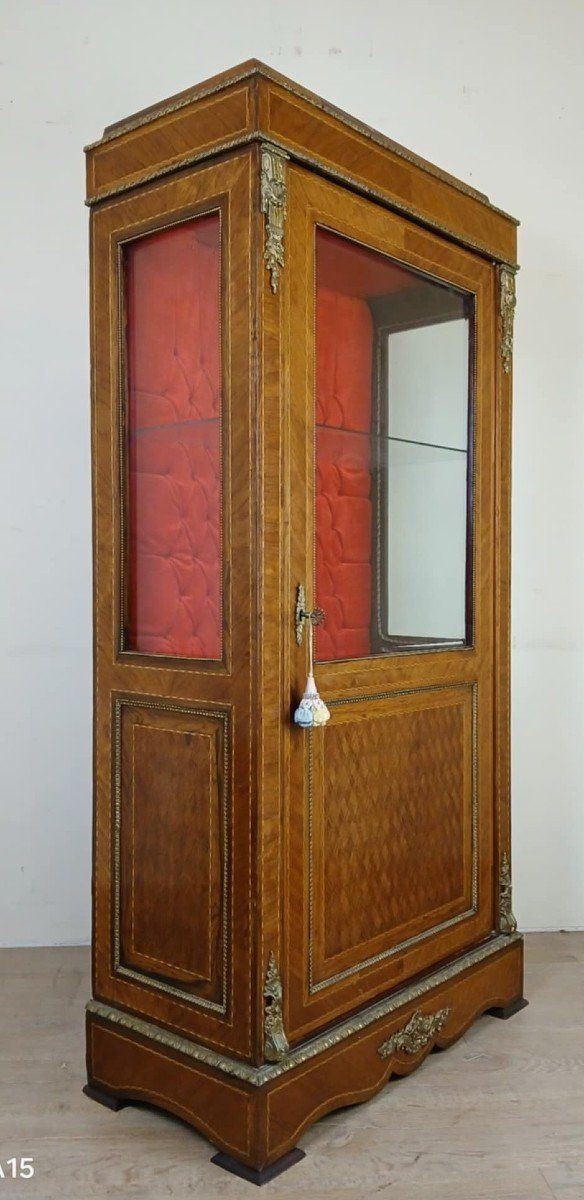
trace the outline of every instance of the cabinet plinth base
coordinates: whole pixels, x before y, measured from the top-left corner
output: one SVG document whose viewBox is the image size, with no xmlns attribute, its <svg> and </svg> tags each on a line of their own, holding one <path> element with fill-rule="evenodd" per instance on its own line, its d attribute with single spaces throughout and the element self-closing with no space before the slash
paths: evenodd
<svg viewBox="0 0 584 1200">
<path fill-rule="evenodd" d="M 412 986 L 408 997 L 384 1014 L 356 1027 L 334 1042 L 330 1031 L 324 1036 L 322 1049 L 314 1050 L 315 1042 L 293 1049 L 288 1059 L 267 1069 L 225 1058 L 165 1029 L 99 1001 L 99 1011 L 87 1011 L 88 1079 L 86 1094 L 114 1108 L 136 1099 L 164 1109 L 188 1122 L 220 1150 L 214 1163 L 260 1186 L 304 1157 L 296 1145 L 303 1132 L 325 1113 L 371 1098 L 395 1075 L 402 1076 L 416 1070 L 435 1047 L 446 1048 L 456 1041 L 479 1015 L 492 1011 L 508 1015 L 523 1007 L 523 942 L 519 936 L 508 941 L 498 938 L 491 954 L 486 947 L 462 957 L 459 971 L 454 963 Z"/>
<path fill-rule="evenodd" d="M 231 1173 L 256 1185 L 261 1186 L 269 1182 L 300 1161 L 305 1157 L 305 1152 L 298 1148 L 294 1148 L 263 1169 L 252 1168 L 240 1163 L 229 1155 L 219 1151 L 210 1161 L 214 1164 Z"/>
<path fill-rule="evenodd" d="M 82 1089 L 83 1093 L 90 1098 L 111 1110 L 116 1112 L 125 1107 L 128 1102 L 121 1097 L 111 1095 L 99 1088 L 95 1087 L 90 1084 L 86 1084 Z"/>
<path fill-rule="evenodd" d="M 500 1007 L 493 1007 L 487 1010 L 487 1014 L 499 1019 L 506 1020 L 513 1016 L 520 1011 L 527 1007 L 529 1003 L 522 995 L 506 1006 Z"/>
</svg>

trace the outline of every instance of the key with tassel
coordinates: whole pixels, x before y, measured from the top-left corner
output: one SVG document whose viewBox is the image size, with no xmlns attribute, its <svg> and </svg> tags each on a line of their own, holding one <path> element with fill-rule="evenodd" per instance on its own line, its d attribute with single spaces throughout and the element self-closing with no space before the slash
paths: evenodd
<svg viewBox="0 0 584 1200">
<path fill-rule="evenodd" d="M 296 610 L 296 633 L 297 643 L 301 643 L 304 624 L 308 625 L 308 651 L 309 665 L 308 676 L 305 690 L 301 700 L 294 714 L 294 721 L 299 727 L 307 729 L 322 726 L 327 723 L 330 718 L 330 712 L 326 705 L 319 695 L 314 678 L 314 628 L 323 622 L 325 615 L 323 610 L 318 607 L 308 612 L 305 607 L 304 590 L 300 584 L 298 591 Z"/>
</svg>

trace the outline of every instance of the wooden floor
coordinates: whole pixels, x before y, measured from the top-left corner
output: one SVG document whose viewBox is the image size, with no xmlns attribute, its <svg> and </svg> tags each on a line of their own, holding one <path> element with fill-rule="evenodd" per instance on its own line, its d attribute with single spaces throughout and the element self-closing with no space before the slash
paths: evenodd
<svg viewBox="0 0 584 1200">
<path fill-rule="evenodd" d="M 83 1007 L 89 992 L 87 949 L 0 950 L 0 1165 L 13 1156 L 33 1156 L 36 1174 L 32 1180 L 0 1180 L 0 1200 L 19 1196 L 49 1200 L 85 1200 L 89 1197 L 150 1200 L 166 1197 L 212 1200 L 263 1194 L 271 1200 L 364 1200 L 368 1197 L 411 1200 L 584 1200 L 584 934 L 534 934 L 527 938 L 527 994 L 531 1006 L 506 1023 L 484 1016 L 448 1052 L 431 1056 L 411 1078 L 391 1084 L 370 1103 L 329 1115 L 300 1140 L 308 1157 L 261 1192 L 210 1164 L 212 1149 L 206 1141 L 178 1121 L 149 1109 L 132 1106 L 114 1114 L 84 1097 Z"/>
</svg>

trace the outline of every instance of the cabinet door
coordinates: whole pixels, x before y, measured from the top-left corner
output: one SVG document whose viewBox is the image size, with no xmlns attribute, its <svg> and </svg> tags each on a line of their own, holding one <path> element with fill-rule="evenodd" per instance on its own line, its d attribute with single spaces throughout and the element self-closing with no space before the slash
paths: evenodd
<svg viewBox="0 0 584 1200">
<path fill-rule="evenodd" d="M 94 974 L 97 996 L 239 1053 L 250 1052 L 249 816 L 252 593 L 250 525 L 250 154 L 246 151 L 217 165 L 191 171 L 104 204 L 93 216 L 92 236 L 95 540 L 96 773 Z"/>
<path fill-rule="evenodd" d="M 493 928 L 494 462 L 494 268 L 482 259 L 298 167 L 289 168 L 286 288 L 291 354 L 289 431 L 291 540 L 289 596 L 303 583 L 309 608 L 322 606 L 326 616 L 315 632 L 316 684 L 332 715 L 329 724 L 309 731 L 288 726 L 287 852 L 287 1031 L 293 1040 L 486 938 Z M 306 684 L 306 640 L 297 648 L 289 628 L 291 713 Z"/>
</svg>

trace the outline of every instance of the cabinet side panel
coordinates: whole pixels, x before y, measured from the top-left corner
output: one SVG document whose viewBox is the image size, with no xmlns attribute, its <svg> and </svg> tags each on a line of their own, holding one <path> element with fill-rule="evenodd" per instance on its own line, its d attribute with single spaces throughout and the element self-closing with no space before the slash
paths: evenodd
<svg viewBox="0 0 584 1200">
<path fill-rule="evenodd" d="M 252 1042 L 251 875 L 253 735 L 254 553 L 250 403 L 250 225 L 251 191 L 249 150 L 107 202 L 94 212 L 92 222 L 92 326 L 95 595 L 95 769 L 93 990 L 96 997 L 235 1055 L 249 1056 Z M 162 619 L 161 607 L 141 574 L 137 607 L 124 603 L 132 541 L 128 535 L 126 493 L 134 483 L 125 458 L 128 401 L 121 269 L 127 245 L 177 246 L 196 232 L 198 245 L 169 273 L 164 255 L 163 292 L 153 290 L 154 315 L 163 313 L 163 341 L 158 344 L 142 308 L 147 337 L 134 391 L 141 391 L 140 419 L 132 426 L 139 442 L 156 450 L 151 461 L 139 460 L 157 494 L 138 497 L 139 551 L 154 549 L 162 561 L 162 535 L 182 571 L 200 566 L 206 583 L 185 590 L 185 621 L 209 607 L 210 581 L 219 582 L 216 564 L 222 562 L 219 618 L 206 629 L 204 647 L 185 646 L 182 631 L 173 646 L 145 645 L 143 619 L 135 622 L 139 645 L 128 634 L 125 612 L 141 618 L 139 598 L 153 600 L 147 621 Z M 220 421 L 218 405 L 217 318 L 208 337 L 192 318 L 195 305 L 179 303 L 199 276 L 200 259 L 208 253 L 220 263 L 221 324 Z M 207 486 L 212 476 L 183 451 L 187 425 L 203 458 L 210 447 L 203 426 L 217 445 L 220 424 L 220 531 L 205 541 L 205 533 L 217 529 L 218 492 Z M 170 309 L 181 334 L 172 353 Z M 164 451 L 172 443 L 172 471 L 165 472 Z M 201 364 L 208 366 L 212 388 L 199 376 Z M 218 212 L 221 226 L 220 255 L 216 243 Z M 157 564 L 153 583 L 160 584 L 161 567 Z M 210 298 L 216 310 L 217 287 Z"/>
</svg>

